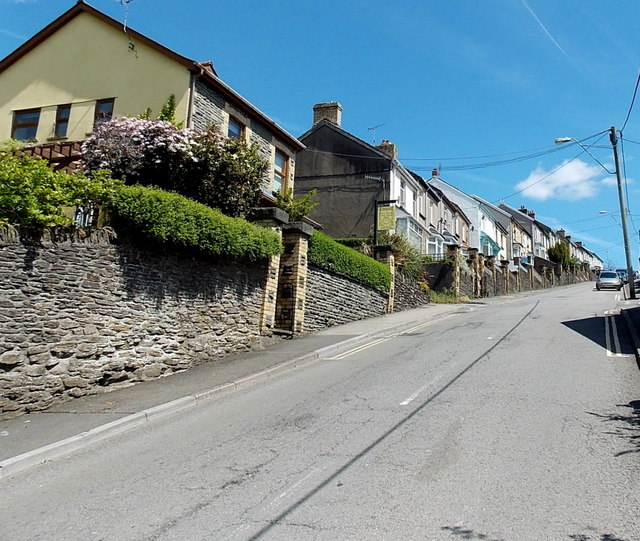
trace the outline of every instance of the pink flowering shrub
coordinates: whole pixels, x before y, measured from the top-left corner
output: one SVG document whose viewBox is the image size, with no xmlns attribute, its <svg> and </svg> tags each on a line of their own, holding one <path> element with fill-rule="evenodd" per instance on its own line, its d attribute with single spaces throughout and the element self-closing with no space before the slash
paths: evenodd
<svg viewBox="0 0 640 541">
<path fill-rule="evenodd" d="M 82 156 L 85 172 L 89 173 L 102 169 L 107 169 L 112 177 L 122 179 L 128 184 L 136 184 L 154 185 L 164 189 L 173 190 L 183 182 L 196 158 L 194 157 L 195 134 L 193 130 L 181 129 L 167 121 L 153 121 L 123 117 L 101 124 L 83 145 Z"/>
<path fill-rule="evenodd" d="M 123 179 L 127 184 L 153 185 L 165 190 L 174 191 L 204 204 L 218 209 L 230 216 L 243 216 L 258 203 L 268 167 L 267 162 L 261 158 L 256 147 L 237 140 L 225 138 L 215 126 L 200 134 L 194 130 L 180 128 L 169 122 L 125 117 L 102 124 L 83 145 L 82 152 L 85 172 L 90 173 L 104 169 L 108 170 L 113 178 Z"/>
</svg>

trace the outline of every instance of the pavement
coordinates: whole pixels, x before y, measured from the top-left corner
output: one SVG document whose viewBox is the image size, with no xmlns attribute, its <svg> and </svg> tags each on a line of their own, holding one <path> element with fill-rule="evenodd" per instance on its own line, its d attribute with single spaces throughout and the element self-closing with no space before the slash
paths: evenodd
<svg viewBox="0 0 640 541">
<path fill-rule="evenodd" d="M 469 310 L 469 304 L 431 304 L 419 308 L 331 327 L 316 333 L 280 341 L 265 348 L 244 353 L 230 355 L 160 379 L 115 388 L 60 404 L 43 411 L 23 415 L 0 423 L 0 478 L 15 474 L 41 463 L 57 458 L 146 424 L 258 383 L 317 360 L 335 355 L 361 345 L 374 338 L 402 332 L 429 321 L 434 321 L 456 312 Z M 640 302 L 630 301 L 622 311 L 636 348 L 636 360 L 640 359 Z M 505 301 L 509 297 L 500 297 L 470 304 Z"/>
<path fill-rule="evenodd" d="M 56 405 L 44 411 L 34 412 L 0 422 L 0 478 L 15 474 L 43 462 L 57 458 L 145 424 L 234 392 L 317 360 L 335 355 L 360 345 L 376 337 L 402 332 L 431 320 L 436 320 L 454 312 L 469 309 L 463 305 L 430 304 L 419 308 L 331 327 L 316 333 L 282 340 L 264 348 L 227 356 L 163 378 L 119 387 L 107 388 L 104 392 L 79 398 Z"/>
</svg>

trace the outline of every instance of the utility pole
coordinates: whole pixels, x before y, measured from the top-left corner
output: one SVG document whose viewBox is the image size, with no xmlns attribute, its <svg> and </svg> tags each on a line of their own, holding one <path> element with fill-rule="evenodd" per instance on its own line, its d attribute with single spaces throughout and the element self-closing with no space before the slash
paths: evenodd
<svg viewBox="0 0 640 541">
<path fill-rule="evenodd" d="M 614 156 L 616 177 L 621 215 L 621 220 L 623 232 L 624 243 L 629 289 L 629 299 L 636 299 L 634 277 L 633 264 L 631 258 L 630 247 L 628 235 L 627 212 L 622 182 L 621 171 L 618 148 L 618 137 L 616 128 L 612 125 L 609 135 L 613 150 Z"/>
</svg>

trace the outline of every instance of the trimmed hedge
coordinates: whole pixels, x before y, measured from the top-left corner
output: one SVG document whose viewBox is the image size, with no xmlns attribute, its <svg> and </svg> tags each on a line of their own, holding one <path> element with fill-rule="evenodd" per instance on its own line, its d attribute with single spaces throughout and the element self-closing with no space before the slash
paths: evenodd
<svg viewBox="0 0 640 541">
<path fill-rule="evenodd" d="M 309 241 L 309 249 L 308 256 L 309 262 L 319 267 L 328 269 L 345 275 L 381 291 L 389 292 L 391 283 L 391 276 L 390 269 L 385 265 L 357 251 L 342 245 L 326 235 L 315 231 Z"/>
<path fill-rule="evenodd" d="M 371 239 L 365 238 L 335 238 L 334 240 L 339 243 L 350 248 L 358 250 L 359 248 L 368 243 L 371 244 Z"/>
<path fill-rule="evenodd" d="M 159 244 L 198 250 L 209 255 L 230 257 L 234 259 L 255 261 L 282 253 L 282 241 L 276 232 L 250 223 L 243 219 L 229 217 L 216 210 L 186 198 L 178 194 L 153 188 L 137 186 L 121 186 L 109 202 L 108 208 L 111 224 L 118 230 L 126 231 L 134 237 L 139 236 Z"/>
</svg>

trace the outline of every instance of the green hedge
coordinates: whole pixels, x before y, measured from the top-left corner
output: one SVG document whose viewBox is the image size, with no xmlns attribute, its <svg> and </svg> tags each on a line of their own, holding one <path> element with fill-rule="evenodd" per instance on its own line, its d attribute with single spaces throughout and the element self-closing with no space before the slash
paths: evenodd
<svg viewBox="0 0 640 541">
<path fill-rule="evenodd" d="M 198 250 L 210 255 L 230 257 L 234 259 L 254 261 L 282 253 L 282 243 L 278 234 L 272 230 L 254 225 L 242 219 L 229 217 L 216 210 L 176 194 L 149 187 L 135 186 L 123 186 L 118 189 L 108 205 L 110 221 L 115 228 L 130 233 L 132 237 L 140 236 L 158 244 Z"/>
<path fill-rule="evenodd" d="M 350 248 L 358 250 L 361 247 L 366 244 L 371 244 L 371 239 L 363 238 L 335 238 L 334 240 L 339 243 Z"/>
<path fill-rule="evenodd" d="M 357 251 L 342 245 L 326 235 L 316 231 L 310 239 L 308 257 L 311 264 L 343 274 L 372 287 L 386 292 L 390 291 L 391 277 L 390 268 Z"/>
</svg>

